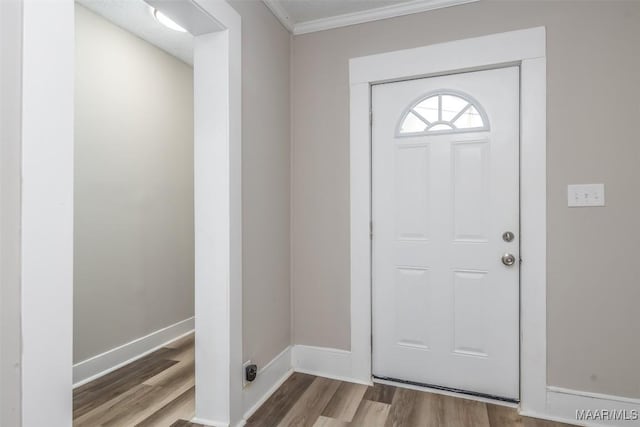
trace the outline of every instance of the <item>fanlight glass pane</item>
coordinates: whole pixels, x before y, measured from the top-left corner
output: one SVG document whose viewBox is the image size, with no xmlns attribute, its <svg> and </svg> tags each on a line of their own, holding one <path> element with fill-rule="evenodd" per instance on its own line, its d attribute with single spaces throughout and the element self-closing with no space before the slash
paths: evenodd
<svg viewBox="0 0 640 427">
<path fill-rule="evenodd" d="M 451 130 L 452 128 L 450 125 L 446 124 L 437 124 L 433 126 L 427 131 L 436 131 L 447 130 Z"/>
<path fill-rule="evenodd" d="M 483 123 L 482 118 L 478 112 L 475 107 L 472 106 L 466 110 L 454 123 L 455 126 L 460 129 L 479 128 L 483 127 Z"/>
<path fill-rule="evenodd" d="M 414 110 L 423 117 L 430 123 L 435 122 L 439 120 L 438 109 L 439 108 L 438 101 L 438 96 L 433 96 L 421 102 L 413 108 Z"/>
<path fill-rule="evenodd" d="M 469 102 L 459 97 L 451 95 L 442 95 L 442 121 L 450 121 L 464 108 L 469 104 Z"/>
<path fill-rule="evenodd" d="M 486 116 L 479 105 L 462 94 L 458 95 L 449 91 L 443 90 L 442 92 L 436 93 L 421 101 L 408 110 L 400 126 L 399 134 L 413 135 L 426 134 L 433 132 L 454 133 L 459 132 L 489 130 L 489 124 L 485 122 Z"/>
<path fill-rule="evenodd" d="M 408 133 L 423 132 L 427 127 L 426 123 L 420 119 L 414 114 L 411 112 L 409 112 L 403 122 L 401 126 L 400 133 Z"/>
</svg>

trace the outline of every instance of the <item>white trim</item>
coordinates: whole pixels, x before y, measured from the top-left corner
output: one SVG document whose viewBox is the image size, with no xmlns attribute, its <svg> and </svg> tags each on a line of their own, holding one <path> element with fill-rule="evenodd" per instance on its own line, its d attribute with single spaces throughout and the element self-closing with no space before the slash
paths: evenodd
<svg viewBox="0 0 640 427">
<path fill-rule="evenodd" d="M 189 421 L 196 424 L 200 424 L 205 426 L 218 427 L 229 427 L 230 424 L 228 422 L 216 421 L 210 419 L 195 417 L 194 417 Z"/>
<path fill-rule="evenodd" d="M 350 59 L 350 121 L 351 269 L 351 376 L 364 381 L 371 378 L 371 278 L 370 203 L 371 184 L 370 141 L 370 86 L 376 83 L 471 70 L 493 68 L 509 64 L 519 64 L 521 69 L 521 254 L 523 261 L 521 269 L 521 409 L 545 414 L 546 404 L 546 149 L 546 36 L 544 27 L 527 29 Z"/>
<path fill-rule="evenodd" d="M 262 0 L 285 27 L 295 35 L 303 34 L 369 22 L 396 17 L 470 3 L 475 2 L 480 0 L 414 0 L 366 10 L 307 21 L 294 22 L 290 15 L 278 0 Z"/>
<path fill-rule="evenodd" d="M 72 423 L 73 203 L 73 148 L 74 0 L 52 1 L 22 1 L 23 8 L 22 213 L 22 424 L 26 427 L 41 425 L 66 426 Z M 242 420 L 242 305 L 241 152 L 241 17 L 225 0 L 181 0 L 199 16 L 204 12 L 224 30 L 194 37 L 194 88 L 195 97 L 194 144 L 195 251 L 196 397 L 196 414 L 203 419 L 219 419 L 231 424 Z M 171 6 L 170 2 L 158 2 L 160 9 Z"/>
<path fill-rule="evenodd" d="M 638 420 L 624 420 L 576 421 L 576 410 L 580 409 L 585 410 L 604 410 L 625 412 L 629 415 L 633 413 L 640 414 L 640 399 L 636 399 L 568 389 L 560 387 L 548 386 L 546 400 L 546 411 L 543 413 L 535 411 L 522 410 L 521 414 L 527 416 L 533 416 L 550 420 L 555 421 L 587 426 L 622 426 L 637 425 L 640 421 Z"/>
<path fill-rule="evenodd" d="M 441 395 L 470 400 L 502 406 L 513 408 L 517 408 L 519 404 L 489 398 L 450 391 L 423 386 L 408 384 L 375 378 L 373 383 L 378 383 L 396 387 L 409 389 L 427 393 L 437 394 Z"/>
<path fill-rule="evenodd" d="M 636 399 L 574 390 L 552 386 L 545 387 L 545 406 L 540 410 L 532 410 L 512 403 L 443 390 L 379 379 L 375 379 L 373 382 L 425 392 L 488 403 L 519 409 L 520 415 L 552 421 L 587 426 L 617 425 L 624 426 L 630 425 L 629 421 L 613 422 L 595 422 L 585 423 L 576 421 L 576 409 L 582 409 L 627 411 L 628 415 L 634 411 L 640 414 L 640 399 Z M 294 371 L 337 380 L 358 383 L 363 383 L 349 374 L 349 368 L 353 361 L 351 352 L 337 349 L 299 345 L 295 345 L 292 349 L 292 360 Z M 363 382 L 367 385 L 372 385 L 372 382 Z M 260 406 L 262 402 L 257 404 L 254 410 Z M 250 415 L 244 415 L 248 419 Z"/>
<path fill-rule="evenodd" d="M 205 426 L 218 427 L 228 427 L 232 424 L 202 418 L 194 417 L 189 421 L 192 423 L 201 425 Z M 243 427 L 246 423 L 244 419 L 242 419 L 236 423 L 234 427 Z"/>
<path fill-rule="evenodd" d="M 201 35 L 194 37 L 194 138 L 195 286 L 196 378 L 195 415 L 202 420 L 212 420 L 233 425 L 242 419 L 242 316 L 241 145 L 241 16 L 224 0 L 192 0 L 197 8 L 208 14 L 225 30 Z"/>
<path fill-rule="evenodd" d="M 72 0 L 49 1 L 23 1 L 22 90 L 22 121 L 21 304 L 22 350 L 22 426 L 29 427 L 44 425 L 71 426 L 72 412 L 73 250 L 74 124 L 74 4 Z"/>
<path fill-rule="evenodd" d="M 358 24 L 391 18 L 438 9 L 470 3 L 475 2 L 480 0 L 415 0 L 409 2 L 358 12 L 310 21 L 301 22 L 294 25 L 293 34 L 297 35 L 343 27 Z"/>
<path fill-rule="evenodd" d="M 293 373 L 291 356 L 292 352 L 292 346 L 289 346 L 262 368 L 258 372 L 256 379 L 252 382 L 248 383 L 243 390 L 243 409 L 244 413 L 243 418 L 244 421 L 248 420 L 256 410 L 260 408 L 266 401 Z"/>
<path fill-rule="evenodd" d="M 263 2 L 280 22 L 290 33 L 294 33 L 294 26 L 295 24 L 288 13 L 278 0 L 263 0 Z"/>
<path fill-rule="evenodd" d="M 304 373 L 343 381 L 368 385 L 372 385 L 371 376 L 365 379 L 359 378 L 352 374 L 358 370 L 352 366 L 353 357 L 351 352 L 343 350 L 330 348 L 301 345 L 294 345 L 292 355 L 292 361 L 293 367 L 296 372 Z"/>
<path fill-rule="evenodd" d="M 194 317 L 192 317 L 158 330 L 80 362 L 73 365 L 73 389 L 92 381 L 134 361 L 141 358 L 194 331 Z"/>
<path fill-rule="evenodd" d="M 396 51 L 350 59 L 350 85 L 361 83 L 375 83 L 408 79 L 438 74 L 444 74 L 481 68 L 486 68 L 528 60 L 545 57 L 546 34 L 544 27 L 513 31 L 442 43 L 421 47 Z M 455 55 L 461 51 L 465 51 L 464 55 Z M 369 68 L 374 64 L 377 68 L 373 69 Z"/>
<path fill-rule="evenodd" d="M 350 216 L 351 252 L 351 290 L 350 295 L 351 317 L 351 350 L 353 359 L 358 363 L 361 368 L 360 372 L 356 374 L 361 381 L 371 380 L 371 360 L 372 356 L 371 337 L 371 310 L 372 306 L 371 291 L 371 240 L 370 236 L 371 200 L 371 171 L 370 163 L 371 155 L 370 134 L 370 83 L 366 83 L 351 84 L 350 93 L 351 102 L 350 107 L 351 132 L 350 139 L 350 198 L 351 203 Z M 362 114 L 361 108 L 365 108 L 366 114 Z"/>
<path fill-rule="evenodd" d="M 599 393 L 589 392 L 585 391 L 581 391 L 554 386 L 547 386 L 548 393 L 558 394 L 573 395 L 581 397 L 603 401 L 613 402 L 631 405 L 640 408 L 640 399 L 627 397 L 610 395 Z"/>
<path fill-rule="evenodd" d="M 546 174 L 546 58 L 534 58 L 521 61 L 521 86 L 520 157 L 520 227 L 521 241 L 520 252 L 522 261 L 520 275 L 520 318 L 521 324 L 520 371 L 521 409 L 541 412 L 547 403 L 545 393 L 547 374 L 547 323 L 546 240 Z"/>
<path fill-rule="evenodd" d="M 22 3 L 18 0 L 0 0 L 0 71 L 0 209 L 0 426 L 20 426 L 21 368 L 21 329 L 20 275 L 21 169 L 21 148 L 20 144 L 22 123 L 21 116 L 22 80 Z"/>
<path fill-rule="evenodd" d="M 577 422 L 575 419 L 554 416 L 547 413 L 541 413 L 533 411 L 522 410 L 521 407 L 518 412 L 521 417 L 537 418 L 538 419 L 543 420 L 565 424 L 581 426 L 587 426 L 586 424 Z"/>
</svg>

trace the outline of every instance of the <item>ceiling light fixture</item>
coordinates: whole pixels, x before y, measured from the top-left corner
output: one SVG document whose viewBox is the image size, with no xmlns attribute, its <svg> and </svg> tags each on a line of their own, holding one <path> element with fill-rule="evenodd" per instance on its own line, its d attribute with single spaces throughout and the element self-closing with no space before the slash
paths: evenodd
<svg viewBox="0 0 640 427">
<path fill-rule="evenodd" d="M 182 32 L 187 32 L 187 30 L 175 22 L 166 15 L 157 9 L 153 9 L 153 15 L 158 22 L 168 28 L 175 31 Z"/>
</svg>

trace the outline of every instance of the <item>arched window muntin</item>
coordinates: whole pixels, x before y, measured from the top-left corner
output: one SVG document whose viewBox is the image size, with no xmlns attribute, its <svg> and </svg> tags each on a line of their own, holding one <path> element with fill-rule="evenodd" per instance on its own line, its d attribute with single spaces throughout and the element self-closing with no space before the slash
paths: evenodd
<svg viewBox="0 0 640 427">
<path fill-rule="evenodd" d="M 491 130 L 488 117 L 484 109 L 476 99 L 465 93 L 457 90 L 447 89 L 440 89 L 425 93 L 410 104 L 402 113 L 396 129 L 396 137 L 403 137 L 422 136 L 450 134 L 487 131 Z M 447 120 L 443 120 L 442 113 L 442 96 L 450 96 L 466 102 L 466 105 L 452 117 Z M 433 98 L 436 98 L 438 102 L 438 119 L 430 121 L 414 109 L 424 102 Z M 460 127 L 455 125 L 455 122 L 459 120 L 469 109 L 475 109 L 481 121 L 481 125 L 470 127 Z M 403 125 L 409 116 L 411 114 L 426 125 L 424 130 L 412 132 L 402 131 Z M 446 130 L 441 128 L 447 126 Z"/>
</svg>

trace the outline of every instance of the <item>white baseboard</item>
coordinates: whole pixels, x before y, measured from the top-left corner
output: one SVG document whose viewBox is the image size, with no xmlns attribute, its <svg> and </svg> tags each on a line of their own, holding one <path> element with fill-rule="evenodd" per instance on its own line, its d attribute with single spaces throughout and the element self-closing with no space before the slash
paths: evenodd
<svg viewBox="0 0 640 427">
<path fill-rule="evenodd" d="M 190 421 L 195 424 L 200 424 L 205 426 L 216 427 L 229 427 L 229 423 L 218 422 L 216 421 L 200 418 L 195 417 L 190 420 Z M 237 427 L 241 427 L 240 423 Z"/>
<path fill-rule="evenodd" d="M 243 418 L 234 427 L 242 427 L 251 416 L 289 377 L 293 372 L 291 364 L 291 346 L 289 346 L 267 364 L 263 367 L 259 369 L 256 379 L 252 382 L 246 384 L 242 391 L 242 408 L 244 413 Z M 228 424 L 221 423 L 196 417 L 191 420 L 194 423 L 208 426 L 223 427 L 227 427 Z"/>
<path fill-rule="evenodd" d="M 636 399 L 579 391 L 552 386 L 548 386 L 546 390 L 546 407 L 537 411 L 521 410 L 520 415 L 589 427 L 612 426 L 640 426 L 640 419 L 615 420 L 611 419 L 596 419 L 576 420 L 576 410 L 606 411 L 631 417 L 640 417 L 640 399 Z M 300 345 L 294 345 L 292 349 L 292 366 L 295 371 L 338 380 L 370 385 L 373 384 L 354 377 L 351 352 L 337 349 Z M 409 387 L 431 392 L 442 393 L 441 391 L 430 390 L 420 387 Z M 470 398 L 465 395 L 451 394 L 457 397 Z M 384 381 L 379 381 L 383 383 L 392 383 Z"/>
<path fill-rule="evenodd" d="M 210 427 L 229 427 L 229 423 L 218 422 L 201 418 L 195 417 L 194 417 L 189 421 L 192 423 Z M 246 423 L 245 419 L 241 419 L 235 426 L 236 427 L 243 427 Z"/>
<path fill-rule="evenodd" d="M 195 326 L 194 321 L 194 317 L 191 317 L 120 346 L 73 365 L 73 387 L 75 388 L 100 377 L 116 369 L 134 361 L 193 331 Z"/>
<path fill-rule="evenodd" d="M 567 389 L 561 387 L 547 386 L 546 414 L 537 414 L 538 417 L 587 426 L 623 426 L 640 425 L 640 399 L 636 399 Z M 577 410 L 591 411 L 591 415 L 597 414 L 597 410 L 601 416 L 603 410 L 629 417 L 633 417 L 636 419 L 597 419 L 592 419 L 577 420 Z"/>
<path fill-rule="evenodd" d="M 353 366 L 352 353 L 349 351 L 329 348 L 300 345 L 293 346 L 292 361 L 294 371 L 338 380 L 361 384 L 372 385 L 372 381 L 363 381 L 353 376 Z"/>
<path fill-rule="evenodd" d="M 243 402 L 244 420 L 248 420 L 252 414 L 286 381 L 293 372 L 292 365 L 292 348 L 290 345 L 265 366 L 259 369 L 256 379 L 252 382 L 248 383 L 243 389 Z"/>
</svg>

